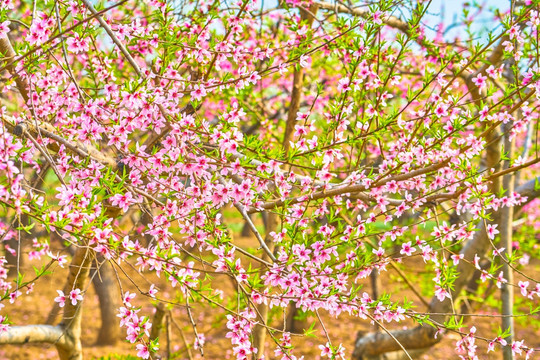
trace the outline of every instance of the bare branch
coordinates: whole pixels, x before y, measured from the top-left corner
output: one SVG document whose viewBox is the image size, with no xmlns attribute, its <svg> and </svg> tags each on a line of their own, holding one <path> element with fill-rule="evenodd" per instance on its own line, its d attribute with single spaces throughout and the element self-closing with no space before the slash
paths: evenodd
<svg viewBox="0 0 540 360">
<path fill-rule="evenodd" d="M 101 26 L 107 33 L 111 39 L 120 50 L 124 56 L 136 72 L 138 76 L 143 77 L 143 73 L 141 71 L 139 67 L 131 55 L 112 30 L 109 26 L 103 19 L 96 9 L 95 9 L 90 1 L 86 0 L 82 0 L 82 1 L 88 9 L 97 19 Z"/>
</svg>

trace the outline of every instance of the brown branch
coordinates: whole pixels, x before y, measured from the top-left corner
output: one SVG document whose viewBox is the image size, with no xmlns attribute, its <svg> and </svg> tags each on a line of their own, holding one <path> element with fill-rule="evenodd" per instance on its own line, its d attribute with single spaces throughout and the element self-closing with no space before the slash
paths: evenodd
<svg viewBox="0 0 540 360">
<path fill-rule="evenodd" d="M 314 2 L 319 8 L 327 10 L 333 10 L 339 13 L 346 13 L 366 19 L 372 18 L 372 12 L 366 9 L 354 8 L 349 8 L 345 6 L 336 3 L 334 4 L 326 2 L 321 1 L 319 2 Z M 402 20 L 394 16 L 386 16 L 382 18 L 384 23 L 405 33 L 409 34 L 410 29 L 408 24 Z"/>
<path fill-rule="evenodd" d="M 5 115 L 0 117 L 2 121 L 6 126 L 8 131 L 14 135 L 19 136 L 26 132 L 35 137 L 42 135 L 55 141 L 65 146 L 69 151 L 87 159 L 89 157 L 109 167 L 114 170 L 118 169 L 117 161 L 113 158 L 103 153 L 94 147 L 90 146 L 86 146 L 80 143 L 73 144 L 53 132 L 56 130 L 51 124 L 45 123 L 40 123 L 36 126 L 34 123 L 26 121 L 16 124 L 15 119 Z M 49 144 L 47 147 L 51 150 L 57 152 L 61 148 L 56 144 Z"/>
<path fill-rule="evenodd" d="M 9 344 L 18 345 L 30 343 L 47 343 L 56 344 L 56 346 L 69 346 L 68 342 L 64 334 L 64 329 L 59 326 L 45 325 L 27 325 L 25 326 L 11 326 L 6 332 L 0 332 L 0 344 Z"/>
<path fill-rule="evenodd" d="M 87 0 L 82 0 L 82 1 L 90 12 L 94 15 L 102 27 L 107 33 L 111 39 L 119 49 L 128 61 L 135 71 L 139 77 L 144 78 L 143 74 L 131 55 L 127 50 L 109 26 L 103 19 L 97 10 L 93 6 L 91 2 Z"/>
<path fill-rule="evenodd" d="M 28 91 L 29 87 L 27 81 L 23 78 L 17 73 L 13 62 L 9 61 L 17 57 L 17 55 L 14 50 L 9 39 L 7 34 L 3 34 L 0 38 L 0 52 L 3 56 L 6 61 L 5 67 L 14 79 L 18 89 L 26 104 L 29 99 L 29 95 Z"/>
<path fill-rule="evenodd" d="M 281 199 L 264 203 L 258 208 L 250 208 L 246 210 L 248 214 L 260 211 L 261 208 L 267 210 L 282 207 L 286 204 L 292 205 L 309 200 L 316 200 L 346 194 L 358 193 L 374 187 L 379 187 L 391 181 L 399 181 L 406 180 L 435 171 L 447 165 L 450 160 L 445 160 L 445 161 L 422 168 L 411 171 L 409 173 L 396 175 L 385 179 L 381 179 L 370 186 L 368 186 L 357 184 L 344 186 L 340 184 L 327 190 L 319 191 L 312 194 L 286 199 Z"/>
<path fill-rule="evenodd" d="M 304 79 L 304 69 L 301 67 L 297 67 L 294 71 L 293 87 L 292 89 L 291 98 L 285 130 L 283 141 L 283 147 L 286 155 L 290 148 L 290 142 L 294 128 L 294 125 L 296 121 L 297 113 L 300 107 L 302 90 L 303 90 Z M 307 20 L 307 25 L 310 29 L 314 20 L 319 7 L 318 3 L 314 3 L 310 6 L 309 11 L 301 10 L 300 12 L 301 16 L 301 20 Z"/>
</svg>

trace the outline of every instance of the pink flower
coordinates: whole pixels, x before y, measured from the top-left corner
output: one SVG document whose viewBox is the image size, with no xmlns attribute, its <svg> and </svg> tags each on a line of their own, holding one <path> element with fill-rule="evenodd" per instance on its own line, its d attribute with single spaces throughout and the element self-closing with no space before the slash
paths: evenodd
<svg viewBox="0 0 540 360">
<path fill-rule="evenodd" d="M 341 93 L 351 90 L 350 85 L 350 80 L 348 77 L 344 77 L 346 78 L 343 78 L 338 81 L 337 90 Z"/>
<path fill-rule="evenodd" d="M 497 278 L 496 285 L 500 289 L 502 284 L 507 282 L 507 280 L 502 276 L 504 275 L 502 271 L 501 270 Z"/>
<path fill-rule="evenodd" d="M 519 36 L 520 32 L 519 27 L 515 25 L 513 26 L 512 26 L 508 32 L 509 36 L 509 37 L 511 40 L 515 38 L 517 36 Z"/>
<path fill-rule="evenodd" d="M 321 355 L 322 357 L 326 356 L 330 358 L 331 358 L 332 354 L 332 351 L 330 346 L 329 343 L 326 343 L 326 345 L 319 345 L 319 347 L 321 350 Z"/>
<path fill-rule="evenodd" d="M 75 289 L 70 292 L 69 297 L 71 300 L 72 305 L 76 305 L 78 301 L 79 301 L 83 300 L 83 296 L 81 294 L 81 290 L 79 289 Z"/>
<path fill-rule="evenodd" d="M 382 257 L 383 256 L 385 252 L 383 248 L 381 247 L 380 246 L 377 250 L 373 249 L 372 252 L 379 257 Z"/>
<path fill-rule="evenodd" d="M 505 346 L 507 345 L 507 341 L 501 337 L 499 337 L 501 336 L 497 337 L 494 341 L 499 343 L 501 346 Z"/>
<path fill-rule="evenodd" d="M 402 249 L 400 250 L 400 254 L 408 256 L 411 256 L 413 252 L 417 251 L 416 250 L 415 248 L 411 246 L 411 242 L 409 240 L 409 242 L 402 244 Z"/>
<path fill-rule="evenodd" d="M 197 338 L 195 340 L 194 344 L 194 348 L 198 350 L 198 349 L 202 349 L 205 343 L 206 339 L 204 334 L 198 334 Z"/>
<path fill-rule="evenodd" d="M 6 318 L 4 316 L 0 316 L 0 333 L 5 332 L 9 330 L 9 324 L 6 324 Z"/>
<path fill-rule="evenodd" d="M 440 119 L 440 117 L 447 116 L 448 114 L 448 110 L 447 112 L 448 106 L 444 104 L 440 104 L 436 107 L 435 112 L 435 113 Z"/>
<path fill-rule="evenodd" d="M 521 290 L 521 294 L 524 296 L 527 296 L 528 293 L 527 288 L 529 286 L 529 282 L 527 281 L 519 281 L 518 285 Z"/>
<path fill-rule="evenodd" d="M 0 24 L 0 37 L 2 37 L 9 33 L 10 29 L 9 30 L 10 21 L 7 20 L 1 23 Z"/>
<path fill-rule="evenodd" d="M 301 55 L 300 58 L 299 63 L 302 68 L 305 68 L 309 66 L 309 64 L 310 58 L 306 55 Z"/>
<path fill-rule="evenodd" d="M 196 84 L 190 94 L 193 100 L 194 99 L 200 101 L 203 97 L 207 95 L 207 92 L 204 86 L 202 85 Z"/>
<path fill-rule="evenodd" d="M 481 89 L 485 88 L 487 84 L 486 79 L 487 81 L 487 77 L 480 74 L 476 75 L 478 76 L 472 78 L 472 82 L 480 89 Z"/>
<path fill-rule="evenodd" d="M 338 358 L 345 359 L 345 348 L 340 344 L 338 347 L 338 350 L 337 348 L 335 356 L 336 360 Z"/>
<path fill-rule="evenodd" d="M 128 291 L 127 291 L 124 296 L 124 303 L 126 304 L 130 304 L 133 299 L 134 299 L 136 295 L 135 293 L 131 293 Z"/>
<path fill-rule="evenodd" d="M 18 297 L 22 294 L 19 290 L 15 291 L 9 294 L 10 302 L 11 303 L 13 304 Z"/>
<path fill-rule="evenodd" d="M 68 261 L 67 259 L 67 255 L 62 255 L 58 257 L 57 262 L 58 260 L 58 265 L 62 268 L 64 268 L 64 265 L 66 265 Z"/>
<path fill-rule="evenodd" d="M 490 77 L 495 78 L 497 77 L 497 70 L 493 67 L 495 66 L 491 65 L 486 69 L 486 72 Z"/>
<path fill-rule="evenodd" d="M 136 347 L 137 351 L 137 356 L 143 359 L 148 359 L 150 355 L 149 347 L 147 345 L 143 344 L 137 344 Z"/>
<path fill-rule="evenodd" d="M 297 257 L 300 262 L 303 263 L 309 260 L 310 256 L 311 250 L 307 250 L 304 244 L 297 244 L 293 245 L 292 250 L 293 254 Z"/>
<path fill-rule="evenodd" d="M 128 210 L 130 205 L 131 205 L 136 202 L 135 201 L 131 193 L 129 192 L 124 193 L 126 194 L 117 194 L 112 197 L 111 200 L 112 205 L 115 206 L 121 207 L 124 213 Z"/>
<path fill-rule="evenodd" d="M 528 254 L 524 253 L 522 257 L 519 259 L 519 263 L 524 266 L 529 264 L 530 256 Z"/>
<path fill-rule="evenodd" d="M 511 346 L 512 350 L 512 353 L 513 355 L 520 354 L 522 353 L 523 342 L 525 341 L 521 340 L 523 341 L 513 341 Z"/>
<path fill-rule="evenodd" d="M 381 23 L 382 25 L 382 20 L 383 12 L 382 12 L 378 10 L 372 14 L 373 18 L 373 22 L 380 25 Z"/>
<path fill-rule="evenodd" d="M 450 295 L 447 290 L 437 285 L 436 287 L 435 294 L 435 295 L 438 299 L 438 300 L 442 302 L 445 298 L 450 298 Z"/>
<path fill-rule="evenodd" d="M 496 237 L 494 236 L 500 232 L 496 229 L 498 225 L 496 224 L 488 224 L 486 228 L 486 232 L 489 239 L 493 240 Z"/>
<path fill-rule="evenodd" d="M 479 113 L 480 115 L 480 120 L 483 121 L 488 118 L 489 112 L 489 108 L 486 106 L 485 105 Z"/>
<path fill-rule="evenodd" d="M 155 298 L 156 293 L 157 295 L 158 290 L 156 289 L 154 284 L 152 284 L 149 289 L 148 294 L 153 298 Z"/>
<path fill-rule="evenodd" d="M 247 78 L 247 82 L 254 84 L 256 84 L 259 79 L 260 81 L 261 77 L 256 70 Z"/>
<path fill-rule="evenodd" d="M 88 40 L 84 38 L 80 38 L 80 34 L 76 33 L 72 37 L 67 39 L 66 42 L 67 46 L 67 50 L 76 54 L 81 52 L 88 51 L 89 49 Z"/>
<path fill-rule="evenodd" d="M 57 293 L 60 295 L 53 300 L 58 303 L 59 303 L 59 307 L 64 307 L 66 299 L 66 297 L 63 292 L 64 291 L 58 290 L 57 289 Z"/>
<path fill-rule="evenodd" d="M 457 255 L 455 254 L 451 256 L 451 257 L 453 261 L 453 265 L 456 266 L 458 265 L 460 260 L 464 258 L 464 254 L 461 254 Z"/>
</svg>

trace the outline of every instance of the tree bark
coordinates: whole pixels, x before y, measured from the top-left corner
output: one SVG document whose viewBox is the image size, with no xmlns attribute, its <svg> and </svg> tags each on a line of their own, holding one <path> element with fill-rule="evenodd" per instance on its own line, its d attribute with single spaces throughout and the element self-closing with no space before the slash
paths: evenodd
<svg viewBox="0 0 540 360">
<path fill-rule="evenodd" d="M 253 235 L 253 232 L 250 227 L 248 223 L 246 222 L 245 221 L 240 235 L 242 237 L 248 237 L 251 235 Z M 253 214 L 249 214 L 250 219 L 254 220 L 253 219 Z"/>
<path fill-rule="evenodd" d="M 151 331 L 150 334 L 150 340 L 154 340 L 159 337 L 159 336 L 161 332 L 164 327 L 164 320 L 167 312 L 163 303 L 159 303 L 156 307 L 155 313 L 153 318 Z"/>
<path fill-rule="evenodd" d="M 58 326 L 46 325 L 28 325 L 24 326 L 11 326 L 7 332 L 0 332 L 0 344 L 20 345 L 30 343 L 49 343 L 56 344 L 56 346 L 66 346 L 68 345 L 62 328 Z"/>
<path fill-rule="evenodd" d="M 0 38 L 0 52 L 3 58 L 8 59 L 5 64 L 6 67 L 11 76 L 15 79 L 16 86 L 20 93 L 26 103 L 28 103 L 29 97 L 28 89 L 29 87 L 27 81 L 18 74 L 15 68 L 14 64 L 11 64 L 11 60 L 15 59 L 17 56 L 7 34 L 3 34 Z"/>
<path fill-rule="evenodd" d="M 113 345 L 117 343 L 120 335 L 120 328 L 118 325 L 116 314 L 115 312 L 119 305 L 118 301 L 121 297 L 117 285 L 114 280 L 114 273 L 111 264 L 107 261 L 100 262 L 100 256 L 97 261 L 102 263 L 100 264 L 96 274 L 92 278 L 93 285 L 99 300 L 101 319 L 101 327 L 96 341 L 96 345 Z"/>
<path fill-rule="evenodd" d="M 82 318 L 82 301 L 73 306 L 71 302 L 66 302 L 64 309 L 63 318 L 60 325 L 64 330 L 64 336 L 68 338 L 70 346 L 66 347 L 61 347 L 57 346 L 60 360 L 82 360 L 81 328 Z M 67 284 L 71 284 L 71 289 L 79 289 L 84 290 L 88 281 L 89 272 L 92 261 L 89 248 L 84 245 L 76 250 L 71 263 Z"/>
<path fill-rule="evenodd" d="M 513 270 L 508 262 L 511 258 L 512 254 L 512 226 L 514 214 L 514 207 L 502 207 L 501 212 L 500 225 L 499 225 L 501 237 L 500 242 L 500 246 L 505 248 L 501 254 L 503 260 L 502 267 L 503 275 L 507 282 L 502 284 L 501 289 L 502 315 L 507 315 L 502 318 L 502 327 L 503 331 L 509 331 L 509 335 L 505 339 L 509 345 L 503 347 L 503 360 L 511 360 L 514 358 L 511 346 L 513 340 L 514 328 L 513 308 L 514 302 L 514 281 Z M 513 157 L 514 143 L 510 137 L 510 133 L 512 122 L 509 122 L 505 129 L 504 145 L 506 150 L 508 151 L 507 158 L 504 162 L 504 169 L 511 167 L 510 159 Z M 512 196 L 514 189 L 514 174 L 511 173 L 503 176 L 503 189 L 506 191 L 505 196 Z"/>
<path fill-rule="evenodd" d="M 261 325 L 256 325 L 253 329 L 252 336 L 253 334 L 253 347 L 258 348 L 257 358 L 261 357 L 264 353 L 265 346 L 266 332 L 266 328 Z M 268 213 L 267 221 L 268 225 L 266 229 L 266 235 L 265 242 L 270 251 L 274 251 L 274 244 L 273 240 L 269 235 L 271 231 L 275 231 L 277 220 L 275 213 Z M 268 317 L 268 305 L 262 303 L 259 305 L 257 305 L 257 310 L 260 315 L 260 321 L 262 325 L 266 324 Z M 269 256 L 264 252 L 262 259 L 267 261 L 271 260 Z"/>
<path fill-rule="evenodd" d="M 46 325 L 38 325 L 16 326 L 11 327 L 5 332 L 0 332 L 0 344 L 52 343 L 56 346 L 60 360 L 82 360 L 81 328 L 82 314 L 82 302 L 78 302 L 75 306 L 70 301 L 66 301 L 63 318 L 62 322 L 58 326 Z M 72 260 L 68 277 L 68 282 L 71 286 L 70 289 L 79 289 L 84 290 L 88 279 L 89 269 L 91 263 L 90 250 L 86 246 L 77 248 Z"/>
<path fill-rule="evenodd" d="M 285 331 L 295 334 L 303 334 L 304 330 L 309 328 L 309 324 L 307 319 L 299 319 L 299 310 L 293 302 L 287 308 L 287 313 L 285 327 Z"/>
</svg>

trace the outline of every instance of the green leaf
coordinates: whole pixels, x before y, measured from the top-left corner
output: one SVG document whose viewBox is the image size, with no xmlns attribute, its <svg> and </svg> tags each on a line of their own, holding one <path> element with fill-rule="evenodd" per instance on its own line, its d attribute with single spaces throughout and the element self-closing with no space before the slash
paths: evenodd
<svg viewBox="0 0 540 360">
<path fill-rule="evenodd" d="M 317 337 L 315 327 L 316 323 L 314 322 L 312 322 L 309 327 L 309 328 L 304 330 L 304 335 L 308 337 L 316 338 Z"/>
<path fill-rule="evenodd" d="M 27 233 L 30 234 L 32 229 L 34 228 L 35 224 L 36 223 L 30 223 L 29 225 L 25 226 L 20 226 L 15 229 L 19 230 L 23 230 Z"/>
</svg>

